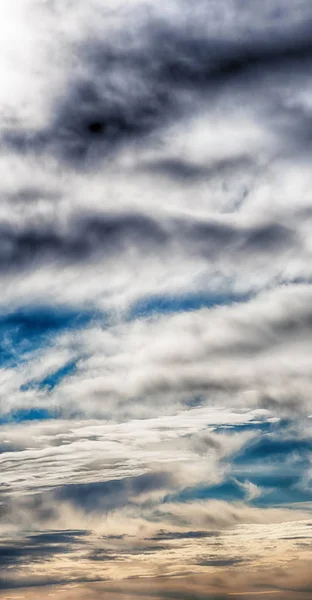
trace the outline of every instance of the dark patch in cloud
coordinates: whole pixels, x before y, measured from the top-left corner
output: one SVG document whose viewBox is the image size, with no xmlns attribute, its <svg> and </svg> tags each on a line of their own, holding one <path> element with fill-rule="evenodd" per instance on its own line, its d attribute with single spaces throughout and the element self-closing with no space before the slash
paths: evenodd
<svg viewBox="0 0 312 600">
<path fill-rule="evenodd" d="M 270 251 L 277 250 L 281 247 L 285 247 L 290 240 L 291 231 L 282 225 L 275 223 L 273 224 L 267 224 L 263 226 L 255 227 L 246 238 L 245 244 L 247 253 L 249 251 L 262 251 L 266 248 Z"/>
<path fill-rule="evenodd" d="M 122 561 L 136 556 L 143 555 L 153 554 L 171 549 L 169 545 L 160 544 L 146 545 L 139 545 L 133 544 L 129 547 L 123 548 L 118 548 L 118 551 L 110 549 L 104 548 L 97 548 L 91 551 L 86 557 L 89 560 L 97 562 L 116 561 Z"/>
<path fill-rule="evenodd" d="M 100 71 L 93 63 L 88 65 L 93 73 L 93 78 L 77 81 L 69 85 L 66 95 L 66 100 L 55 106 L 55 112 L 48 127 L 44 130 L 40 131 L 7 130 L 3 137 L 3 142 L 17 153 L 38 152 L 50 151 L 67 164 L 77 167 L 88 164 L 88 159 L 92 163 L 97 162 L 100 157 L 109 157 L 125 143 L 139 142 L 147 135 L 165 123 L 165 117 L 168 113 L 170 105 L 170 91 L 161 90 L 155 81 L 151 83 L 153 87 L 146 96 L 137 94 L 133 99 L 133 89 L 118 90 L 109 81 L 110 76 L 102 67 Z M 142 72 L 139 83 L 141 89 L 146 73 Z M 103 62 L 105 62 L 105 48 L 103 48 Z M 128 76 L 125 71 L 125 82 Z M 117 64 L 117 69 L 123 66 Z M 136 67 L 133 63 L 130 68 Z"/>
<path fill-rule="evenodd" d="M 170 545 L 161 544 L 157 543 L 158 544 L 148 545 L 144 545 L 133 547 L 127 552 L 131 555 L 153 554 L 157 552 L 167 551 L 165 550 L 172 549 Z"/>
<path fill-rule="evenodd" d="M 178 26 L 168 26 L 156 28 L 152 35 L 152 42 L 153 56 L 159 57 L 156 71 L 159 80 L 165 82 L 172 87 L 189 87 L 200 89 L 206 89 L 211 86 L 230 81 L 239 76 L 253 72 L 257 77 L 263 71 L 287 63 L 300 62 L 311 59 L 312 53 L 312 47 L 310 34 L 312 15 L 310 10 L 309 18 L 305 14 L 306 20 L 298 23 L 293 22 L 287 32 L 283 19 L 275 21 L 274 35 L 271 19 L 270 36 L 265 29 L 255 31 L 250 35 L 253 28 L 251 22 L 251 31 L 239 31 L 239 26 L 235 32 L 235 25 L 239 25 L 234 19 L 232 31 L 222 32 L 222 26 L 218 36 L 211 34 L 206 35 L 193 28 L 187 28 L 183 29 Z M 236 7 L 238 12 L 245 9 L 240 5 Z"/>
<path fill-rule="evenodd" d="M 215 176 L 221 175 L 225 175 L 232 171 L 236 173 L 238 168 L 239 169 L 245 168 L 251 165 L 251 160 L 246 156 L 238 156 L 240 157 L 225 158 L 204 166 L 186 161 L 178 158 L 172 159 L 164 159 L 143 165 L 140 170 L 152 174 L 158 174 L 169 178 L 170 179 L 179 180 L 184 183 L 188 181 L 197 181 L 203 179 L 209 179 Z"/>
<path fill-rule="evenodd" d="M 81 545 L 85 543 L 84 538 L 90 532 L 83 530 L 68 530 L 64 531 L 50 531 L 26 536 L 17 540 L 3 541 L 0 540 L 0 565 L 3 569 L 12 566 L 19 567 L 33 563 L 52 560 L 54 556 L 62 554 L 69 554 Z"/>
<path fill-rule="evenodd" d="M 6 523 L 21 523 L 25 525 L 24 529 L 30 528 L 33 524 L 35 519 L 36 523 L 45 525 L 48 522 L 54 520 L 58 517 L 57 507 L 55 503 L 51 502 L 51 498 L 46 495 L 42 492 L 29 495 L 24 495 L 19 497 L 11 496 L 5 494 L 5 489 L 3 489 L 0 498 L 0 520 Z"/>
<path fill-rule="evenodd" d="M 50 144 L 50 148 L 71 164 L 78 165 L 86 161 L 90 156 L 94 162 L 100 155 L 106 157 L 126 143 L 137 142 L 164 123 L 170 107 L 170 97 L 169 90 L 161 89 L 156 82 L 146 82 L 152 85 L 153 89 L 140 95 L 125 87 L 110 82 L 110 77 L 114 78 L 114 69 L 123 68 L 122 64 L 113 65 L 112 72 L 105 71 L 102 66 L 90 63 L 90 67 L 94 74 L 92 79 L 74 83 L 69 89 L 66 101 L 56 108 L 55 118 L 47 135 L 46 143 Z M 139 84 L 141 90 L 145 74 L 143 70 Z M 106 48 L 103 48 L 103 58 L 105 63 Z M 129 67 L 132 72 L 135 67 L 133 63 Z M 125 70 L 124 76 L 127 83 L 127 74 Z"/>
<path fill-rule="evenodd" d="M 293 541 L 300 540 L 306 540 L 306 536 L 285 536 L 287 537 L 282 537 L 279 539 L 288 540 L 295 540 Z M 311 544 L 306 544 L 309 545 Z"/>
<path fill-rule="evenodd" d="M 301 404 L 299 398 L 290 393 L 286 394 L 284 393 L 282 401 L 278 396 L 271 393 L 266 392 L 260 396 L 259 400 L 259 404 L 260 408 L 263 408 L 271 412 L 279 415 L 282 408 L 282 414 L 298 415 L 305 408 Z M 307 319 L 303 319 L 298 325 L 297 332 L 299 333 L 304 327 L 304 321 Z M 282 325 L 286 324 L 285 320 Z M 307 324 L 309 328 L 312 326 Z M 281 333 L 283 335 L 282 330 Z"/>
<path fill-rule="evenodd" d="M 40 189 L 40 187 L 31 186 L 27 187 L 21 187 L 15 192 L 8 195 L 8 199 L 15 209 L 15 205 L 30 205 L 39 201 L 43 199 L 53 202 L 59 200 L 59 194 L 55 191 L 50 191 L 47 189 Z"/>
<path fill-rule="evenodd" d="M 89 560 L 93 562 L 104 562 L 108 561 L 108 562 L 112 561 L 113 562 L 119 559 L 120 555 L 113 551 L 109 549 L 96 549 L 86 555 L 87 560 Z"/>
<path fill-rule="evenodd" d="M 223 257 L 232 260 L 234 256 L 252 257 L 256 253 L 266 258 L 274 251 L 276 260 L 278 252 L 298 248 L 299 241 L 294 231 L 278 223 L 270 223 L 246 227 L 241 227 L 216 220 L 174 219 L 156 219 L 140 213 L 100 214 L 94 215 L 78 215 L 71 218 L 66 227 L 61 228 L 57 224 L 29 226 L 17 229 L 11 225 L 2 225 L 2 235 L 0 247 L 0 271 L 6 272 L 32 269 L 46 263 L 55 265 L 56 261 L 61 265 L 80 263 L 101 258 L 102 260 L 127 253 L 130 248 L 145 255 L 157 253 L 161 256 L 173 249 L 178 250 L 181 254 L 197 256 L 210 260 Z"/>
<path fill-rule="evenodd" d="M 183 26 L 178 18 L 174 25 L 152 15 L 148 22 L 140 23 L 140 12 L 137 13 L 136 37 L 141 40 L 141 44 L 133 43 L 129 35 L 119 31 L 117 39 L 107 35 L 105 40 L 90 36 L 76 51 L 89 76 L 82 78 L 75 74 L 69 79 L 67 88 L 54 103 L 49 124 L 40 131 L 26 131 L 7 128 L 2 140 L 17 152 L 50 150 L 63 161 L 76 166 L 83 164 L 90 158 L 93 163 L 100 157 L 106 157 L 126 143 L 140 142 L 150 134 L 185 114 L 186 108 L 182 92 L 204 95 L 215 94 L 220 86 L 231 85 L 238 80 L 241 85 L 259 81 L 266 72 L 279 71 L 285 67 L 294 71 L 310 65 L 312 58 L 311 27 L 312 15 L 310 10 L 302 20 L 285 29 L 285 18 L 275 19 L 275 27 L 271 26 L 268 33 L 265 28 L 241 29 L 234 19 L 233 30 L 209 31 L 203 32 L 195 21 L 189 26 Z M 292 138 L 301 131 L 301 136 L 307 136 L 307 128 L 302 128 L 302 115 L 296 132 L 290 129 L 288 133 Z M 297 116 L 290 115 L 288 120 L 297 122 Z M 202 19 L 210 19 L 208 11 Z M 238 12 L 244 11 L 239 5 Z"/>
<path fill-rule="evenodd" d="M 167 234 L 162 224 L 149 217 L 137 213 L 123 214 L 80 215 L 72 220 L 66 230 L 62 230 L 57 224 L 30 226 L 18 229 L 11 225 L 3 224 L 0 228 L 0 271 L 8 272 L 17 269 L 27 269 L 51 261 L 59 261 L 64 263 L 79 262 L 94 257 L 99 253 L 105 256 L 114 254 L 128 249 L 129 245 L 138 246 L 146 251 L 150 248 L 162 245 L 167 242 Z"/>
<path fill-rule="evenodd" d="M 196 434 L 187 435 L 186 437 L 189 441 L 192 449 L 199 455 L 205 455 L 212 450 L 218 453 L 222 450 L 222 445 L 219 439 L 213 434 L 203 431 Z"/>
<path fill-rule="evenodd" d="M 160 530 L 157 534 L 152 537 L 146 539 L 153 541 L 164 540 L 171 540 L 192 539 L 201 539 L 206 538 L 217 537 L 220 535 L 218 531 L 181 531 L 170 531 Z"/>
<path fill-rule="evenodd" d="M 43 587 L 43 588 L 51 586 L 71 584 L 74 583 L 76 584 L 81 583 L 94 583 L 107 581 L 107 579 L 102 577 L 98 577 L 94 578 L 90 577 L 66 577 L 62 578 L 52 577 L 47 576 L 45 577 L 36 576 L 24 577 L 0 577 L 0 589 L 3 590 L 14 590 L 14 589 Z"/>
<path fill-rule="evenodd" d="M 70 543 L 70 544 L 75 543 L 80 539 L 78 538 L 84 538 L 90 534 L 90 530 L 59 530 L 55 531 L 47 531 L 40 533 L 32 534 L 27 536 L 27 540 L 33 543 L 43 543 L 47 542 L 52 544 L 59 543 L 65 544 Z"/>
<path fill-rule="evenodd" d="M 46 561 L 54 557 L 55 555 L 69 553 L 72 549 L 62 544 L 51 544 L 53 545 L 46 544 L 40 545 L 39 543 L 29 544 L 24 542 L 20 545 L 12 543 L 4 545 L 0 545 L 0 566 L 4 568 L 10 565 L 19 565 L 32 563 Z"/>
<path fill-rule="evenodd" d="M 244 256 L 247 260 L 255 254 L 266 256 L 273 252 L 277 254 L 280 251 L 284 251 L 298 244 L 295 233 L 290 229 L 278 223 L 269 223 L 244 228 L 222 222 L 213 221 L 207 222 L 190 222 L 188 223 L 180 222 L 179 227 L 181 239 L 185 238 L 185 243 L 189 245 L 191 251 L 206 259 L 221 258 L 227 258 Z"/>
<path fill-rule="evenodd" d="M 107 540 L 123 540 L 131 536 L 124 534 L 117 535 L 111 534 L 112 535 L 108 535 L 102 536 L 102 537 Z"/>
<path fill-rule="evenodd" d="M 195 563 L 199 565 L 199 566 L 216 567 L 233 567 L 240 564 L 248 562 L 248 559 L 244 559 L 235 557 L 228 557 L 223 559 L 221 558 L 201 558 Z"/>
<path fill-rule="evenodd" d="M 10 452 L 19 452 L 24 449 L 23 443 L 18 444 L 18 442 L 6 441 L 8 442 L 0 442 L 0 455 L 3 454 Z"/>
<path fill-rule="evenodd" d="M 171 477 L 168 473 L 150 473 L 135 477 L 131 477 L 119 480 L 112 480 L 104 482 L 97 482 L 85 484 L 70 484 L 57 488 L 54 493 L 57 499 L 68 501 L 89 511 L 106 510 L 123 506 L 129 503 L 141 494 L 147 493 L 156 490 L 166 489 L 173 486 L 173 481 Z"/>
<path fill-rule="evenodd" d="M 248 423 L 244 423 L 236 425 L 221 425 L 217 427 L 212 430 L 216 433 L 225 432 L 229 433 L 233 433 L 233 434 L 247 431 L 260 432 L 266 433 L 276 427 L 276 423 L 272 423 L 267 421 L 260 422 L 256 420 L 254 421 L 250 420 Z"/>
</svg>

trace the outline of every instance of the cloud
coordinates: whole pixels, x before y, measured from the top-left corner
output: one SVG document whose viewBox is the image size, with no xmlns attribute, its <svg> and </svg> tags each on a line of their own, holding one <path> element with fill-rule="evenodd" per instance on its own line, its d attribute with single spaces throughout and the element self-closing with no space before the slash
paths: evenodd
<svg viewBox="0 0 312 600">
<path fill-rule="evenodd" d="M 220 394 L 224 403 L 227 396 L 232 403 L 239 393 L 244 393 L 244 399 L 239 403 L 252 402 L 260 407 L 280 408 L 294 412 L 309 409 L 309 364 L 306 352 L 310 322 L 310 286 L 289 286 L 262 296 L 248 303 L 212 309 L 204 309 L 177 315 L 135 321 L 103 331 L 87 330 L 83 333 L 84 358 L 79 362 L 76 373 L 67 383 L 64 379 L 58 390 L 59 397 L 75 397 L 78 406 L 86 393 L 100 410 L 101 398 L 106 398 L 106 409 L 110 410 L 108 400 L 115 398 L 114 411 L 118 409 L 117 399 L 122 410 L 124 398 L 129 397 L 146 411 L 153 411 L 151 399 L 168 396 L 173 403 L 197 398 L 197 404 L 201 404 L 207 396 Z M 285 385 L 285 378 L 289 378 L 289 385 Z M 273 364 L 275 376 L 271 379 Z M 118 339 L 123 341 L 121 350 Z M 270 406 L 269 398 L 275 399 Z"/>
<path fill-rule="evenodd" d="M 29 535 L 25 540 L 2 542 L 0 546 L 0 563 L 2 568 L 7 569 L 12 565 L 19 566 L 30 563 L 47 561 L 58 554 L 65 554 L 74 550 L 75 546 L 84 542 L 79 538 L 83 536 L 88 532 L 81 531 L 71 532 L 62 531 L 58 532 L 41 533 L 36 535 Z"/>
<path fill-rule="evenodd" d="M 60 487 L 56 490 L 56 497 L 62 500 L 69 501 L 74 504 L 81 506 L 86 510 L 110 510 L 118 508 L 118 506 L 124 506 L 134 501 L 140 501 L 140 497 L 151 491 L 171 488 L 173 482 L 168 473 L 148 473 L 134 478 L 125 478 L 121 480 L 115 480 L 104 482 L 96 482 L 88 484 L 73 484 Z"/>
<path fill-rule="evenodd" d="M 310 411 L 309 394 L 310 385 L 308 352 L 310 323 L 310 285 L 287 286 L 262 294 L 248 302 L 183 312 L 170 315 L 160 315 L 109 324 L 97 319 L 82 327 L 71 329 L 72 325 L 66 321 L 62 330 L 49 340 L 49 345 L 44 351 L 41 346 L 27 356 L 27 362 L 18 370 L 11 367 L 3 370 L 3 397 L 7 398 L 3 412 L 9 413 L 31 408 L 57 411 L 65 416 L 69 414 L 108 417 L 113 419 L 158 416 L 160 404 L 166 414 L 175 414 L 179 407 L 203 406 L 207 403 L 269 409 L 280 416 L 284 414 L 300 415 Z M 205 443 L 203 438 L 194 442 L 204 450 Z"/>
<path fill-rule="evenodd" d="M 230 27 L 228 19 L 221 20 L 219 10 L 211 18 L 210 2 L 201 2 L 194 16 L 187 10 L 182 10 L 178 3 L 171 3 L 172 13 L 160 14 L 153 6 L 148 19 L 140 9 L 133 13 L 130 8 L 128 16 L 135 27 L 131 36 L 124 26 L 122 15 L 119 26 L 113 28 L 104 40 L 95 26 L 95 36 L 88 35 L 75 46 L 80 65 L 80 77 L 70 77 L 66 91 L 61 94 L 61 101 L 55 101 L 49 125 L 40 131 L 7 130 L 4 140 L 17 151 L 34 150 L 38 152 L 50 147 L 62 159 L 76 164 L 90 154 L 93 160 L 101 153 L 108 154 L 117 145 L 141 138 L 176 117 L 183 102 L 183 91 L 208 92 L 214 87 L 214 94 L 221 84 L 233 84 L 233 79 L 247 77 L 255 73 L 254 86 L 259 78 L 259 74 L 286 66 L 295 66 L 311 59 L 311 46 L 309 36 L 310 11 L 307 3 L 303 3 L 301 11 L 295 15 L 289 6 L 293 19 L 290 26 L 285 8 L 278 1 L 269 11 L 267 5 L 258 11 L 258 26 L 252 25 L 252 34 L 249 27 L 253 22 L 249 9 L 226 2 L 222 2 L 223 10 L 235 16 Z M 99 20 L 102 24 L 104 11 L 98 10 Z M 214 33 L 214 26 L 219 28 L 218 40 Z M 188 19 L 191 19 L 191 26 L 187 27 Z M 90 13 L 91 4 L 85 12 Z"/>
<path fill-rule="evenodd" d="M 0 552 L 3 571 L 1 599 L 17 594 L 26 598 L 63 593 L 65 598 L 119 597 L 223 599 L 230 595 L 310 597 L 309 541 L 311 537 L 311 191 L 311 6 L 308 0 L 267 0 L 252 6 L 237 0 L 200 0 L 192 8 L 183 0 L 173 0 L 160 7 L 153 0 L 44 2 L 35 0 L 2 1 L 0 11 L 3 33 L 0 43 L 1 90 L 0 213 Z"/>
<path fill-rule="evenodd" d="M 220 534 L 215 531 L 165 531 L 161 530 L 153 537 L 148 539 L 156 541 L 160 540 L 193 539 L 198 539 L 205 538 L 216 537 Z"/>
</svg>

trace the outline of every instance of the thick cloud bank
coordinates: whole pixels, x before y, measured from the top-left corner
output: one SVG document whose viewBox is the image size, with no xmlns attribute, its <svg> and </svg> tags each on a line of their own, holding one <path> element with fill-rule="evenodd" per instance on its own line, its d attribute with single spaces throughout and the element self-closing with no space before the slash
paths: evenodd
<svg viewBox="0 0 312 600">
<path fill-rule="evenodd" d="M 154 0 L 52 0 L 1 0 L 0 185 L 0 600 L 62 596 L 67 600 L 102 598 L 192 599 L 207 600 L 262 597 L 297 600 L 311 598 L 312 416 L 311 350 L 312 330 L 311 156 L 312 144 L 312 6 L 308 0 L 199 0 L 194 3 L 174 0 L 161 5 Z"/>
</svg>

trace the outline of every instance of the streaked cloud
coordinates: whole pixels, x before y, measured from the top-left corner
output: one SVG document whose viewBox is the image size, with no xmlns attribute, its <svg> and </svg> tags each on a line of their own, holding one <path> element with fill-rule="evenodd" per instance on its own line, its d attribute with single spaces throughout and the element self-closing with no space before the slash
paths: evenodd
<svg viewBox="0 0 312 600">
<path fill-rule="evenodd" d="M 220 600 L 230 597 L 309 598 L 311 594 L 310 560 L 312 491 L 311 484 L 312 416 L 311 399 L 312 248 L 311 241 L 311 124 L 312 8 L 308 0 L 265 0 L 257 5 L 236 0 L 200 0 L 192 7 L 183 0 L 172 0 L 161 6 L 153 0 L 1 1 L 0 69 L 3 74 L 0 98 L 0 389 L 0 599 L 63 596 L 65 600 L 101 597 Z"/>
</svg>

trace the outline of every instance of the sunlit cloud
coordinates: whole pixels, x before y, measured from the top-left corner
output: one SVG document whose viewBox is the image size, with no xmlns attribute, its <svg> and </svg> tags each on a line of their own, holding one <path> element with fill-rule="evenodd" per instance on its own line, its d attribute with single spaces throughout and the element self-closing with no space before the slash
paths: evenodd
<svg viewBox="0 0 312 600">
<path fill-rule="evenodd" d="M 224 600 L 229 597 L 311 598 L 310 562 L 312 493 L 311 325 L 312 321 L 311 167 L 312 130 L 311 43 L 312 8 L 309 0 L 268 0 L 250 5 L 237 0 L 200 0 L 192 7 L 184 0 L 172 0 L 161 6 L 153 0 L 66 0 L 1 0 L 0 66 L 2 75 L 0 99 L 0 471 L 0 599 L 58 597 L 66 599 L 121 598 Z"/>
</svg>

